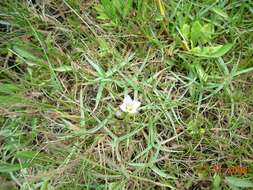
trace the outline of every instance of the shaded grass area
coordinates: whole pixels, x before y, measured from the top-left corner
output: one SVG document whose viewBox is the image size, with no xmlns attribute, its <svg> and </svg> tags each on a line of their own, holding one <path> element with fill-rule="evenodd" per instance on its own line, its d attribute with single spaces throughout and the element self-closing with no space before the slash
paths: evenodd
<svg viewBox="0 0 253 190">
<path fill-rule="evenodd" d="M 4 0 L 0 5 L 0 57 L 1 61 L 0 78 L 0 153 L 0 188 L 6 189 L 152 189 L 229 189 L 235 186 L 242 187 L 241 183 L 250 189 L 253 175 L 252 121 L 253 105 L 252 93 L 253 17 L 253 3 L 249 1 L 200 1 L 147 1 L 143 0 L 123 1 L 96 0 L 82 1 L 69 0 L 57 1 L 18 1 Z M 127 93 L 141 102 L 140 112 L 133 116 L 120 113 L 119 106 Z M 230 48 L 221 55 L 192 51 L 193 48 L 215 47 L 232 43 Z M 224 170 L 233 166 L 244 166 L 248 169 L 246 173 L 230 173 Z M 215 173 L 212 167 L 219 163 L 223 169 L 221 173 Z M 231 184 L 231 175 L 241 182 Z M 198 35 L 199 26 L 207 27 Z M 186 35 L 188 27 L 192 34 Z"/>
</svg>

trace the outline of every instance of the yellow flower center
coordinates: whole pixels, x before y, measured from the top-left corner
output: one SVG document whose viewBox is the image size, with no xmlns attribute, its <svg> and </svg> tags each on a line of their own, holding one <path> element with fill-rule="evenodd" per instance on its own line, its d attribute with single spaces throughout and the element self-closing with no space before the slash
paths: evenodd
<svg viewBox="0 0 253 190">
<path fill-rule="evenodd" d="M 128 112 L 132 112 L 133 108 L 133 105 L 129 104 L 127 105 L 126 106 L 126 111 Z"/>
</svg>

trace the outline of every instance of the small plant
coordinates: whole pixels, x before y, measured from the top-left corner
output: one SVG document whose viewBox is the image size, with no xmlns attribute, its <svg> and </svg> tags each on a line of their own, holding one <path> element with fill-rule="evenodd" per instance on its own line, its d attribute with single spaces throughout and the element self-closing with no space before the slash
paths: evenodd
<svg viewBox="0 0 253 190">
<path fill-rule="evenodd" d="M 205 130 L 202 125 L 203 125 L 203 121 L 199 120 L 195 119 L 197 120 L 190 120 L 187 125 L 187 131 L 193 136 L 197 136 L 195 137 L 203 135 L 205 132 Z"/>
<path fill-rule="evenodd" d="M 182 43 L 184 47 L 188 52 L 197 56 L 211 58 L 215 58 L 220 57 L 227 53 L 232 47 L 232 44 L 229 43 L 224 45 L 220 45 L 220 44 L 216 45 L 212 45 L 211 43 L 213 34 L 214 34 L 214 29 L 213 25 L 209 24 L 205 24 L 203 25 L 197 20 L 198 21 L 194 21 L 191 25 L 185 24 L 181 27 L 180 34 L 183 39 Z"/>
<path fill-rule="evenodd" d="M 95 8 L 98 14 L 97 18 L 101 20 L 110 20 L 112 25 L 116 25 L 116 26 L 124 20 L 125 20 L 127 16 L 129 16 L 130 13 L 133 8 L 133 0 L 101 0 L 101 3 L 96 6 Z"/>
</svg>

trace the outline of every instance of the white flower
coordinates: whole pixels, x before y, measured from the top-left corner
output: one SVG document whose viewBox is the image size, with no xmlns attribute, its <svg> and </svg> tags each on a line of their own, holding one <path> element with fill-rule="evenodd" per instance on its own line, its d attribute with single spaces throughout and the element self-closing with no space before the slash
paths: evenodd
<svg viewBox="0 0 253 190">
<path fill-rule="evenodd" d="M 128 95 L 126 96 L 125 97 L 122 104 L 120 105 L 120 109 L 124 112 L 130 113 L 133 114 L 137 113 L 141 104 L 141 102 L 138 102 L 140 101 L 134 99 L 133 101 L 129 95 Z"/>
</svg>

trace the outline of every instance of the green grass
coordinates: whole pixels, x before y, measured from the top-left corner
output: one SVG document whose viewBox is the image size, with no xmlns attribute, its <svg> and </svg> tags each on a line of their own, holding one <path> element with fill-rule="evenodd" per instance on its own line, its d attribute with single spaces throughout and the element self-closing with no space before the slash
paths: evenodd
<svg viewBox="0 0 253 190">
<path fill-rule="evenodd" d="M 0 189 L 38 189 L 42 190 L 65 189 L 108 189 L 112 190 L 131 189 L 177 189 L 181 190 L 204 189 L 253 189 L 253 171 L 253 119 L 253 86 L 253 3 L 249 0 L 218 1 L 134 0 L 90 0 L 86 1 L 76 0 L 32 1 L 5 0 L 0 3 L 0 157 Z M 132 115 L 120 112 L 119 106 L 127 94 L 141 102 L 139 113 Z M 217 174 L 213 171 L 214 164 L 221 164 L 223 170 L 236 166 L 245 166 L 249 170 L 244 174 L 230 174 L 223 171 Z"/>
</svg>

